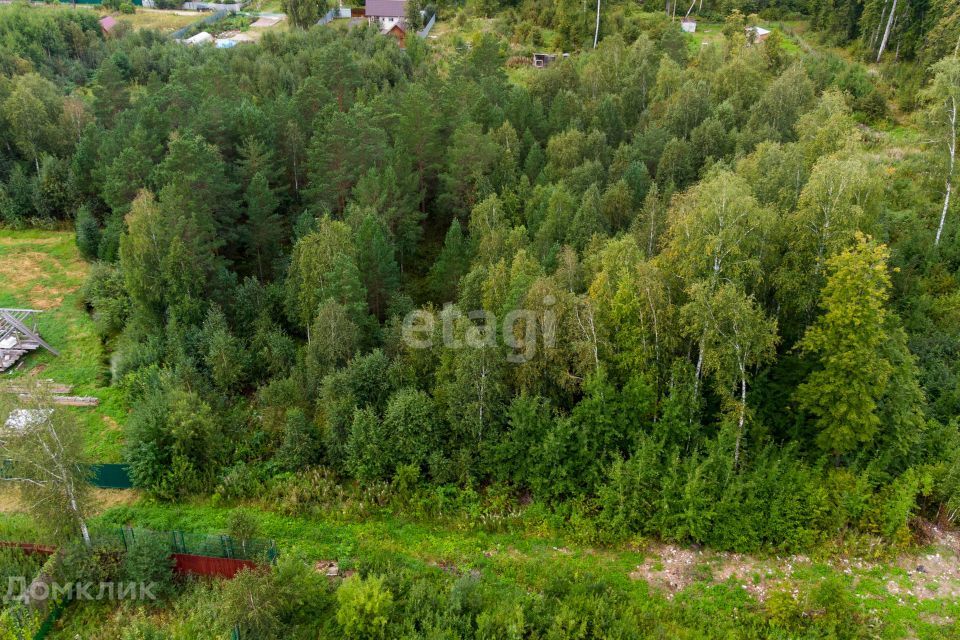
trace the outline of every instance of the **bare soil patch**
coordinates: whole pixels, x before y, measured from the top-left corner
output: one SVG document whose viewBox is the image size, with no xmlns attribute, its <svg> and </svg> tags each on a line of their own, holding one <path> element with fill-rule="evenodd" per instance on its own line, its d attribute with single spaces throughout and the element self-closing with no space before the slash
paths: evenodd
<svg viewBox="0 0 960 640">
<path fill-rule="evenodd" d="M 738 584 L 760 602 L 764 602 L 770 593 L 790 585 L 798 568 L 811 566 L 811 559 L 803 555 L 763 558 L 733 553 L 718 553 L 666 544 L 656 544 L 648 548 L 649 556 L 629 574 L 631 579 L 644 581 L 671 597 L 695 582 L 728 583 Z M 927 530 L 932 543 L 926 551 L 903 554 L 888 566 L 892 571 L 883 576 L 887 593 L 905 600 L 960 599 L 960 533 L 930 525 Z M 833 569 L 858 578 L 882 565 L 867 559 L 839 557 L 828 563 Z"/>
<path fill-rule="evenodd" d="M 42 246 L 47 245 L 54 245 L 61 241 L 55 236 L 53 237 L 25 238 L 17 237 L 0 237 L 0 246 L 38 245 Z"/>
<path fill-rule="evenodd" d="M 133 504 L 140 498 L 140 494 L 137 490 L 121 489 L 103 489 L 97 488 L 92 490 L 92 501 L 94 514 L 119 506 L 128 506 Z M 0 513 L 12 514 L 26 512 L 27 505 L 21 500 L 19 490 L 16 486 L 4 485 L 0 487 Z"/>
<path fill-rule="evenodd" d="M 29 284 L 42 278 L 44 273 L 43 264 L 49 260 L 48 255 L 40 252 L 23 252 L 8 255 L 0 258 L 0 279 L 6 282 L 8 286 L 14 289 L 25 289 Z"/>
<path fill-rule="evenodd" d="M 630 573 L 630 577 L 635 580 L 645 580 L 649 585 L 668 591 L 668 598 L 690 585 L 694 580 L 694 567 L 703 559 L 703 553 L 700 549 L 696 551 L 671 545 L 657 545 L 651 549 L 652 555 Z"/>
</svg>

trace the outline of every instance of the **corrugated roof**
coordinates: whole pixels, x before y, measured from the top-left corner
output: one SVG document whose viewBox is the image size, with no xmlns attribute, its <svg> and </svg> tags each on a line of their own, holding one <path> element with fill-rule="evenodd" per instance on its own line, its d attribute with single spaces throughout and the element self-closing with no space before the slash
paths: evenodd
<svg viewBox="0 0 960 640">
<path fill-rule="evenodd" d="M 114 17 L 110 16 L 106 16 L 98 21 L 103 30 L 108 32 L 112 30 L 116 25 L 117 21 Z"/>
<path fill-rule="evenodd" d="M 406 0 L 367 0 L 365 7 L 365 16 L 370 17 L 404 18 L 406 14 Z"/>
</svg>

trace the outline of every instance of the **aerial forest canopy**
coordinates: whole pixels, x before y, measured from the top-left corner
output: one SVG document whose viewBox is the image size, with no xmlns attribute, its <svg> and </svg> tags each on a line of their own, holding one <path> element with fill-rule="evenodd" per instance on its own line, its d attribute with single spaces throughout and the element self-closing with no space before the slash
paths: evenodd
<svg viewBox="0 0 960 640">
<path fill-rule="evenodd" d="M 110 347 L 110 383 L 123 390 L 131 410 L 124 434 L 135 485 L 162 501 L 203 493 L 229 501 L 289 490 L 319 467 L 343 484 L 437 487 L 546 507 L 607 539 L 639 534 L 730 549 L 801 549 L 854 532 L 905 542 L 914 517 L 952 519 L 960 504 L 960 210 L 945 195 L 952 187 L 960 77 L 957 4 L 943 0 L 911 4 L 887 33 L 885 2 L 708 3 L 703 10 L 731 16 L 719 41 L 695 47 L 660 6 L 605 3 L 599 45 L 591 50 L 594 18 L 576 3 L 529 1 L 500 12 L 495 29 L 444 52 L 410 34 L 403 49 L 371 27 L 266 33 L 256 47 L 188 48 L 147 30 L 104 38 L 91 12 L 15 9 L 0 13 L 0 220 L 10 226 L 74 223 L 81 253 L 94 264 L 85 294 L 102 340 Z M 827 48 L 786 47 L 779 31 L 761 43 L 744 35 L 754 11 L 806 12 L 837 44 L 862 40 L 863 60 L 876 60 L 878 24 L 888 50 L 881 77 Z M 532 27 L 553 27 L 575 55 L 520 74 L 505 45 L 528 37 Z M 923 130 L 923 148 L 897 147 L 901 121 Z"/>
</svg>

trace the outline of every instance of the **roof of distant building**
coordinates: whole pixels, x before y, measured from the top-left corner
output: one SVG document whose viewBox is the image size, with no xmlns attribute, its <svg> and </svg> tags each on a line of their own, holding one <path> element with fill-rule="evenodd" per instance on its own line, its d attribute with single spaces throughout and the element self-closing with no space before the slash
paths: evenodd
<svg viewBox="0 0 960 640">
<path fill-rule="evenodd" d="M 117 24 L 117 20 L 112 16 L 106 16 L 98 21 L 102 29 L 106 32 L 110 32 Z"/>
<path fill-rule="evenodd" d="M 403 18 L 406 14 L 406 0 L 367 0 L 365 7 L 365 16 L 370 17 Z"/>
</svg>

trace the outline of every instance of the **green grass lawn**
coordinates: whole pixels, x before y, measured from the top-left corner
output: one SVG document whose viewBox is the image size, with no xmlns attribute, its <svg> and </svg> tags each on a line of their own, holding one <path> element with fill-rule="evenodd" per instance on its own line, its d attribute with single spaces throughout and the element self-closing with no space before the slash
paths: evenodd
<svg viewBox="0 0 960 640">
<path fill-rule="evenodd" d="M 40 335 L 61 354 L 57 357 L 41 349 L 23 358 L 14 369 L 2 375 L 3 381 L 32 376 L 74 386 L 73 394 L 95 396 L 100 399 L 100 406 L 93 408 L 69 408 L 85 426 L 87 434 L 87 456 L 91 462 L 120 462 L 122 450 L 122 426 L 126 412 L 120 392 L 108 387 L 109 375 L 106 354 L 83 303 L 80 290 L 89 268 L 79 255 L 72 231 L 0 230 L 0 306 L 37 309 L 44 312 L 37 317 Z"/>
</svg>

